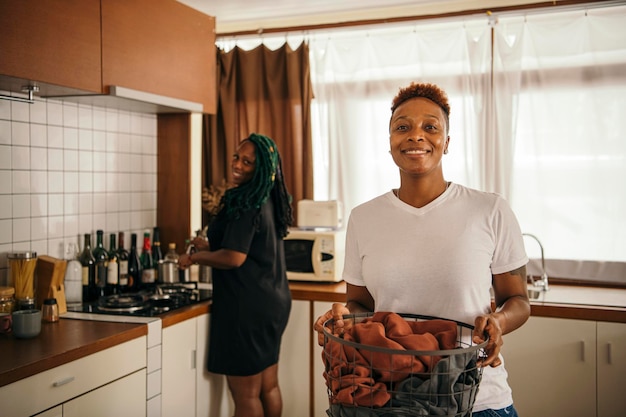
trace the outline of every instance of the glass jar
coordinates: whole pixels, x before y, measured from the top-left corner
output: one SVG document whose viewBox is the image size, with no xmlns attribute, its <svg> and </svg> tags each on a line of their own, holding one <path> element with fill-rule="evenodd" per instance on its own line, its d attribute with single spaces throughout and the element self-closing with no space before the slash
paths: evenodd
<svg viewBox="0 0 626 417">
<path fill-rule="evenodd" d="M 59 311 L 57 302 L 56 298 L 49 298 L 44 300 L 42 307 L 42 320 L 48 322 L 57 322 L 59 319 Z"/>
<path fill-rule="evenodd" d="M 26 299 L 35 299 L 35 269 L 37 262 L 37 256 L 36 252 L 25 251 L 23 252 L 10 253 L 8 256 L 9 264 L 9 281 L 15 290 L 15 299 L 19 302 Z"/>
<path fill-rule="evenodd" d="M 13 287 L 0 287 L 0 313 L 7 313 L 11 314 L 15 308 L 15 300 L 14 295 L 15 291 Z"/>
</svg>

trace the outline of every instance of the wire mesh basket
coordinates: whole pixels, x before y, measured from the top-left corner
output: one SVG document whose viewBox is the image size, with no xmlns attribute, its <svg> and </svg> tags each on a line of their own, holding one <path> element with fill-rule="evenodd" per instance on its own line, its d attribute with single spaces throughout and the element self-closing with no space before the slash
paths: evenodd
<svg viewBox="0 0 626 417">
<path fill-rule="evenodd" d="M 482 368 L 477 366 L 477 361 L 485 355 L 484 348 L 488 341 L 477 344 L 472 342 L 473 326 L 460 322 L 429 316 L 379 312 L 347 315 L 343 319 L 345 325 L 335 331 L 335 322 L 331 319 L 324 324 L 324 347 L 322 355 L 329 402 L 327 413 L 330 417 L 339 417 L 470 416 L 482 375 Z"/>
</svg>

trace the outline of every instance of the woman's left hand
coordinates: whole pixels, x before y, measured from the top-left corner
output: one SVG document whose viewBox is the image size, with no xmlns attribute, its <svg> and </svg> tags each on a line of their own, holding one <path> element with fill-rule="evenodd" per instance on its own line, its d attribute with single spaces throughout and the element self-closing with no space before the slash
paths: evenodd
<svg viewBox="0 0 626 417">
<path fill-rule="evenodd" d="M 473 334 L 473 343 L 478 344 L 483 343 L 488 337 L 488 341 L 484 349 L 487 357 L 479 359 L 478 366 L 487 366 L 496 367 L 502 364 L 499 354 L 503 344 L 502 333 L 502 329 L 498 320 L 494 314 L 490 314 L 477 317 L 475 320 L 475 326 Z"/>
</svg>

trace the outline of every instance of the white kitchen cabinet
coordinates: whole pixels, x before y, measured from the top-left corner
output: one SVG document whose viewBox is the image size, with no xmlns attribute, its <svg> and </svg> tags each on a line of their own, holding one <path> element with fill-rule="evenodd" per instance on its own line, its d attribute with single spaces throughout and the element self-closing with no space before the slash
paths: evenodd
<svg viewBox="0 0 626 417">
<path fill-rule="evenodd" d="M 162 329 L 162 382 L 161 387 L 162 417 L 195 417 L 196 411 L 196 318 L 193 318 Z"/>
<path fill-rule="evenodd" d="M 63 415 L 67 416 L 65 408 L 72 401 L 79 401 L 75 404 L 80 404 L 79 398 L 84 395 L 89 395 L 90 401 L 102 400 L 108 391 L 119 392 L 113 387 L 107 388 L 110 384 L 120 381 L 127 376 L 139 373 L 144 376 L 138 380 L 132 378 L 135 382 L 132 389 L 126 388 L 131 398 L 119 397 L 123 401 L 129 401 L 130 410 L 144 410 L 140 415 L 145 415 L 146 400 L 146 335 L 132 340 L 23 379 L 0 388 L 0 409 L 3 415 L 14 417 L 31 416 L 46 410 L 45 417 L 58 416 L 59 405 L 63 405 Z M 107 415 L 127 415 L 123 413 L 109 413 L 106 405 L 100 405 Z M 97 415 L 92 412 L 83 415 Z"/>
<path fill-rule="evenodd" d="M 617 323 L 597 322 L 597 397 L 598 395 L 597 417 L 621 417 L 626 415 L 626 395 L 623 382 L 626 371 L 626 324 L 622 323 Z"/>
<path fill-rule="evenodd" d="M 227 388 L 226 378 L 222 375 L 211 374 L 206 369 L 208 346 L 209 316 L 205 314 L 200 316 L 186 320 L 163 329 L 162 348 L 162 389 L 161 393 L 162 417 L 229 417 L 233 415 L 234 407 Z"/>
<path fill-rule="evenodd" d="M 198 417 L 231 417 L 234 413 L 234 404 L 229 392 L 225 375 L 210 374 L 206 369 L 208 357 L 209 323 L 209 314 L 198 317 L 196 321 L 197 327 L 197 353 L 196 396 L 196 413 Z"/>
<path fill-rule="evenodd" d="M 108 384 L 104 386 L 63 404 L 63 417 L 82 417 L 86 416 L 95 417 L 126 416 L 146 416 L 146 403 L 145 399 L 146 385 L 146 372 L 145 368 L 132 374 Z"/>
<path fill-rule="evenodd" d="M 311 337 L 310 314 L 310 301 L 293 300 L 288 324 L 283 336 L 278 367 L 279 375 L 279 382 L 283 403 L 283 416 L 309 416 L 310 399 L 309 392 L 311 384 L 309 364 L 310 360 L 310 341 Z"/>
<path fill-rule="evenodd" d="M 64 406 L 60 405 L 53 408 L 37 414 L 33 417 L 63 417 L 63 407 Z"/>
<path fill-rule="evenodd" d="M 513 391 L 514 404 L 521 416 L 580 417 L 590 417 L 596 415 L 596 323 L 592 321 L 531 317 L 522 327 L 504 337 L 503 353 L 506 367 L 509 374 L 509 383 Z"/>
<path fill-rule="evenodd" d="M 504 336 L 503 353 L 516 408 L 522 416 L 548 415 L 552 417 L 622 417 L 626 408 L 626 398 L 624 394 L 622 381 L 626 370 L 626 324 L 537 317 L 531 317 L 527 323 L 515 332 Z"/>
</svg>

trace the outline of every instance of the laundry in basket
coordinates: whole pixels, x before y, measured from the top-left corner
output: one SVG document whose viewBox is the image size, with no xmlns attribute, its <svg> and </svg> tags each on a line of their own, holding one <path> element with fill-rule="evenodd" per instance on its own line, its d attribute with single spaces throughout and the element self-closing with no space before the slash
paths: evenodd
<svg viewBox="0 0 626 417">
<path fill-rule="evenodd" d="M 472 326 L 454 321 L 432 317 L 384 312 L 344 316 L 344 322 L 352 323 L 341 336 L 336 335 L 333 319 L 326 322 L 324 330 L 324 347 L 322 355 L 325 368 L 324 375 L 328 391 L 330 407 L 327 413 L 332 417 L 407 416 L 470 416 L 482 374 L 482 369 L 477 366 L 477 361 L 484 353 L 483 349 L 487 342 L 477 345 L 472 342 Z"/>
</svg>

